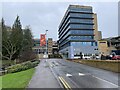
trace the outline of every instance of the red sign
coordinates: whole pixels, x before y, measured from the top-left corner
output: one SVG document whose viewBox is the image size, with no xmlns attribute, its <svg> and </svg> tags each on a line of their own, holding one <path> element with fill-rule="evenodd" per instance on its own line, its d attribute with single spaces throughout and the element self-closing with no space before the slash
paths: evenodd
<svg viewBox="0 0 120 90">
<path fill-rule="evenodd" d="M 40 37 L 40 46 L 45 46 L 46 44 L 46 35 L 45 34 L 41 34 Z"/>
</svg>

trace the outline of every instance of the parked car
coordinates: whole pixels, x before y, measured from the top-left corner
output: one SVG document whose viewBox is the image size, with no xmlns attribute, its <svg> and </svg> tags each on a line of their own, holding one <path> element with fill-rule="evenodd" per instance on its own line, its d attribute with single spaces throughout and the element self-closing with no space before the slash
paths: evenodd
<svg viewBox="0 0 120 90">
<path fill-rule="evenodd" d="M 98 55 L 97 54 L 96 59 L 100 59 L 100 56 Z"/>
<path fill-rule="evenodd" d="M 116 55 L 112 57 L 112 60 L 120 60 L 120 55 Z"/>
</svg>

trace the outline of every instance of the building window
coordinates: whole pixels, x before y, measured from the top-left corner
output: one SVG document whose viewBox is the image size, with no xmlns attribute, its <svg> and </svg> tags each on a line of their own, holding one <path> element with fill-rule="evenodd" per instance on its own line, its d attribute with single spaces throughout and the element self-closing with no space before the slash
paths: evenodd
<svg viewBox="0 0 120 90">
<path fill-rule="evenodd" d="M 71 46 L 77 47 L 82 46 L 95 46 L 95 42 L 71 42 Z"/>
</svg>

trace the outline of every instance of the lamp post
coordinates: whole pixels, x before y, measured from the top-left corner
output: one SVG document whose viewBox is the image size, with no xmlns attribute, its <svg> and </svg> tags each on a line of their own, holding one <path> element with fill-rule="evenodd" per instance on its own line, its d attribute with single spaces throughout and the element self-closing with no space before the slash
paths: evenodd
<svg viewBox="0 0 120 90">
<path fill-rule="evenodd" d="M 47 34 L 48 30 L 47 29 L 45 35 L 46 33 L 46 59 L 47 57 Z"/>
</svg>

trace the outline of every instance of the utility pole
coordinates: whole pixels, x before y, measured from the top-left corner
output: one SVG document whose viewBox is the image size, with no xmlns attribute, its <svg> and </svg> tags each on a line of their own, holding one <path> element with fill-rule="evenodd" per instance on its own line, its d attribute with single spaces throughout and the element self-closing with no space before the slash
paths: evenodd
<svg viewBox="0 0 120 90">
<path fill-rule="evenodd" d="M 47 52 L 47 34 L 48 30 L 47 29 L 45 35 L 46 33 L 46 59 L 48 57 Z"/>
</svg>

